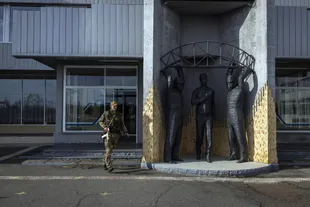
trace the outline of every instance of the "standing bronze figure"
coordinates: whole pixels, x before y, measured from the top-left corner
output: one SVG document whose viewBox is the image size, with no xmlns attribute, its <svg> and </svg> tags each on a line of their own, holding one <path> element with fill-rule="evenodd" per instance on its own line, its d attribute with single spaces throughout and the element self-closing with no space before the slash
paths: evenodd
<svg viewBox="0 0 310 207">
<path fill-rule="evenodd" d="M 166 136 L 164 154 L 164 162 L 174 163 L 175 165 L 176 161 L 181 161 L 179 154 L 179 150 L 181 142 L 183 122 L 183 99 L 182 92 L 185 84 L 184 77 L 183 69 L 180 67 L 175 68 L 179 77 L 174 78 L 172 83 L 172 77 L 170 73 L 166 70 L 162 71 L 167 80 L 168 84 L 168 91 L 167 104 L 168 114 L 166 122 L 167 125 L 166 130 Z"/>
<path fill-rule="evenodd" d="M 248 162 L 248 153 L 246 135 L 244 109 L 244 101 L 243 86 L 245 74 L 249 71 L 247 67 L 243 67 L 238 78 L 234 73 L 234 68 L 232 67 L 227 70 L 226 77 L 226 81 L 228 89 L 227 98 L 227 120 L 228 134 L 230 149 L 230 155 L 226 160 L 237 160 L 236 151 L 236 144 L 240 145 L 239 146 L 239 150 L 240 158 L 236 163 Z"/>
<path fill-rule="evenodd" d="M 206 152 L 205 154 L 207 162 L 211 163 L 210 155 L 211 151 L 212 143 L 212 131 L 214 112 L 215 108 L 214 97 L 214 93 L 213 89 L 209 88 L 207 85 L 207 75 L 204 73 L 200 75 L 200 80 L 201 86 L 197 88 L 193 91 L 191 101 L 192 105 L 196 105 L 196 159 L 199 160 L 201 159 L 201 149 L 203 141 L 204 129 L 206 129 Z"/>
</svg>

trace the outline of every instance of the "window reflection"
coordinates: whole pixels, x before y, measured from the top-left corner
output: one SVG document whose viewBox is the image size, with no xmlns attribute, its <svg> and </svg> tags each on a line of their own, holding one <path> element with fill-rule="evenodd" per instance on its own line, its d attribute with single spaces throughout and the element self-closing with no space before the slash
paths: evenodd
<svg viewBox="0 0 310 207">
<path fill-rule="evenodd" d="M 17 95 L 7 94 L 1 94 L 0 92 L 0 124 L 20 124 L 21 120 L 21 94 Z"/>
<path fill-rule="evenodd" d="M 50 93 L 55 94 L 56 92 L 56 80 L 54 79 L 46 79 L 46 93 Z"/>
<path fill-rule="evenodd" d="M 46 99 L 45 116 L 45 120 L 46 124 L 55 124 L 56 120 L 55 122 L 56 116 L 55 117 L 56 111 L 56 94 L 48 94 L 47 96 L 46 94 Z"/>
<path fill-rule="evenodd" d="M 93 68 L 89 69 L 81 68 L 68 68 L 66 72 L 66 85 L 69 86 L 99 86 L 104 85 L 104 69 L 102 68 Z"/>
<path fill-rule="evenodd" d="M 44 124 L 44 94 L 26 94 L 24 95 L 23 96 L 23 108 L 22 106 L 23 112 L 22 123 L 25 124 Z"/>
<path fill-rule="evenodd" d="M 137 78 L 136 69 L 127 69 L 111 68 L 107 68 L 106 76 L 107 85 L 110 86 L 136 86 L 137 84 Z"/>
<path fill-rule="evenodd" d="M 21 94 L 22 92 L 22 81 L 21 77 L 16 77 L 16 79 L 1 79 L 0 77 L 0 94 L 12 93 L 16 93 Z"/>
<path fill-rule="evenodd" d="M 97 121 L 105 110 L 110 110 L 110 103 L 115 100 L 118 104 L 118 111 L 122 114 L 124 122 L 130 134 L 136 134 L 136 92 L 137 80 L 136 69 L 102 68 L 66 68 L 66 86 L 65 90 L 66 104 L 65 112 L 66 114 L 65 123 L 66 121 L 65 130 L 74 131 L 84 131 L 91 130 L 100 131 L 102 130 Z"/>
<path fill-rule="evenodd" d="M 43 79 L 24 79 L 23 82 L 23 93 L 29 94 L 27 93 L 36 94 L 41 94 L 45 93 L 45 80 Z"/>
<path fill-rule="evenodd" d="M 101 115 L 104 111 L 104 89 L 66 89 L 66 129 L 75 130 L 100 130 L 100 126 L 96 124 Z"/>
<path fill-rule="evenodd" d="M 52 74 L 43 75 L 33 74 L 35 75 L 13 73 L 11 74 L 0 74 L 0 124 L 55 124 L 56 110 L 56 76 Z"/>
<path fill-rule="evenodd" d="M 277 129 L 310 129 L 310 74 L 309 70 L 291 69 L 277 69 L 276 74 L 276 86 L 277 84 L 276 93 L 276 109 L 278 118 L 277 121 Z"/>
</svg>

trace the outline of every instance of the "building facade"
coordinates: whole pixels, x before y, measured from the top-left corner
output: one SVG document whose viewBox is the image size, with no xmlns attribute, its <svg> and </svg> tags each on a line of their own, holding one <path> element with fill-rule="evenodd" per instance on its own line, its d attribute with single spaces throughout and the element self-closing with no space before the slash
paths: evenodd
<svg viewBox="0 0 310 207">
<path fill-rule="evenodd" d="M 223 1 L 125 0 L 56 0 L 9 0 L 0 2 L 0 74 L 0 133 L 4 136 L 22 134 L 52 135 L 54 143 L 100 143 L 98 119 L 113 99 L 118 102 L 130 135 L 128 142 L 143 144 L 143 162 L 156 162 L 162 160 L 165 135 L 166 90 L 167 82 L 159 73 L 164 68 L 173 71 L 174 66 L 182 64 L 185 73 L 184 106 L 184 120 L 182 137 L 181 154 L 194 153 L 195 129 L 195 114 L 190 102 L 191 93 L 199 84 L 199 75 L 205 72 L 208 76 L 208 85 L 215 90 L 216 114 L 213 132 L 213 154 L 225 156 L 229 154 L 226 125 L 226 97 L 225 74 L 228 66 L 232 61 L 256 71 L 245 79 L 246 98 L 245 103 L 250 159 L 258 162 L 277 163 L 277 143 L 290 142 L 301 142 L 307 134 L 309 113 L 307 99 L 308 90 L 307 85 L 309 70 L 308 60 L 310 48 L 308 37 L 310 20 L 308 10 L 310 1 L 294 0 L 249 0 Z"/>
</svg>

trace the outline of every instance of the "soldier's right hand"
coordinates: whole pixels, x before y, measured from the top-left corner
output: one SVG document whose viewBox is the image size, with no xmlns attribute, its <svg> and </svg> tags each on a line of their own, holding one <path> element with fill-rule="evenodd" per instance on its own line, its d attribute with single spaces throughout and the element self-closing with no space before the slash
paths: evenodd
<svg viewBox="0 0 310 207">
<path fill-rule="evenodd" d="M 107 132 L 108 130 L 108 128 L 104 128 L 104 132 Z"/>
</svg>

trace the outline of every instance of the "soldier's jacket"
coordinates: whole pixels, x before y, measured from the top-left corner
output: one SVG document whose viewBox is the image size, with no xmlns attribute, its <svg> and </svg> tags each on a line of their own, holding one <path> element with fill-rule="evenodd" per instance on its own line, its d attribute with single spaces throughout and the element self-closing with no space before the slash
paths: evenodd
<svg viewBox="0 0 310 207">
<path fill-rule="evenodd" d="M 122 132 L 123 134 L 128 133 L 126 128 L 123 122 L 121 113 L 117 111 L 113 111 L 109 110 L 109 111 L 104 112 L 100 118 L 99 123 L 102 128 L 108 128 L 110 129 L 110 133 L 117 133 L 117 134 Z M 114 119 L 112 120 L 113 117 L 115 115 Z M 111 125 L 110 123 L 111 121 L 111 119 L 112 121 Z M 109 123 L 110 125 L 109 127 Z"/>
</svg>

